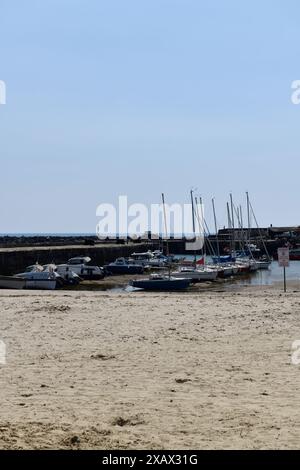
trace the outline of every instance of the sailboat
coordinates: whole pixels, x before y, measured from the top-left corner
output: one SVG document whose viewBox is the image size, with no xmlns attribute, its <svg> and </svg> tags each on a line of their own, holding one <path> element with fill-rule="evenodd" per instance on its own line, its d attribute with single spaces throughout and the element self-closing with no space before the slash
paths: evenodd
<svg viewBox="0 0 300 470">
<path fill-rule="evenodd" d="M 152 291 L 167 291 L 182 290 L 186 289 L 190 286 L 191 282 L 191 278 L 177 278 L 173 276 L 165 275 L 153 274 L 147 279 L 139 279 L 130 281 L 129 285 L 135 288 Z"/>
<path fill-rule="evenodd" d="M 150 275 L 148 279 L 143 279 L 131 280 L 129 283 L 130 286 L 136 288 L 151 291 L 167 291 L 182 290 L 187 289 L 190 285 L 192 281 L 190 276 L 186 277 L 180 276 L 179 277 L 171 275 L 170 268 L 169 264 L 169 274 L 154 274 Z M 168 240 L 168 234 L 166 218 L 164 194 L 162 192 L 162 200 L 164 216 L 165 230 L 167 242 L 167 251 L 166 256 L 169 257 Z"/>
<path fill-rule="evenodd" d="M 248 221 L 248 236 L 249 240 L 248 247 L 251 254 L 252 254 L 251 248 L 250 237 L 251 224 L 250 223 L 250 214 L 252 214 L 256 224 L 262 244 L 265 251 L 265 255 L 257 260 L 256 261 L 259 270 L 260 269 L 269 269 L 270 266 L 272 262 L 271 258 L 268 252 L 267 247 L 261 233 L 258 222 L 251 203 L 248 192 L 246 192 L 247 201 Z"/>
<path fill-rule="evenodd" d="M 241 248 L 237 255 L 237 263 L 242 266 L 247 266 L 250 273 L 258 270 L 265 269 L 269 269 L 272 261 L 270 257 L 266 246 L 260 231 L 260 229 L 250 201 L 248 192 L 246 192 L 247 204 L 247 214 L 248 224 L 246 236 L 244 237 L 243 221 L 242 214 L 242 210 L 240 206 L 240 212 L 235 209 L 238 221 L 240 231 L 241 235 L 241 239 L 239 240 Z M 261 240 L 263 246 L 265 250 L 265 255 L 262 257 L 258 257 L 258 255 L 261 251 L 255 244 L 251 243 L 251 216 L 254 217 Z"/>
<path fill-rule="evenodd" d="M 183 278 L 191 278 L 193 282 L 212 281 L 216 280 L 218 274 L 218 270 L 210 268 L 205 265 L 204 242 L 203 242 L 201 250 L 201 258 L 197 261 L 196 253 L 194 253 L 194 262 L 189 266 L 179 266 L 177 270 L 171 273 L 172 277 Z M 196 197 L 195 200 L 195 207 L 194 202 L 193 189 L 190 192 L 192 212 L 193 232 L 195 238 L 196 238 L 195 217 L 195 211 L 199 227 L 199 233 L 204 232 L 203 228 L 200 223 L 200 218 L 198 210 L 198 202 Z M 202 210 L 202 200 L 200 200 L 201 212 Z M 202 220 L 203 222 L 203 215 L 201 215 Z"/>
</svg>

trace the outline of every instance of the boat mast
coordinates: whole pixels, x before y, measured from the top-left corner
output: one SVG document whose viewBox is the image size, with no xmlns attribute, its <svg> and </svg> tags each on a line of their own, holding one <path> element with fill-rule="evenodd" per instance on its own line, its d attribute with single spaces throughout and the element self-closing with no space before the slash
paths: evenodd
<svg viewBox="0 0 300 470">
<path fill-rule="evenodd" d="M 247 192 L 249 205 L 249 210 L 251 210 L 251 213 L 253 217 L 257 227 L 261 241 L 265 250 L 266 255 L 269 261 L 271 260 L 269 253 L 260 228 L 255 214 L 251 203 L 249 197 L 248 193 Z"/>
<path fill-rule="evenodd" d="M 213 245 L 210 240 L 211 234 L 207 223 L 205 219 L 206 218 L 203 218 L 204 226 L 204 230 L 206 230 L 207 231 L 203 234 L 206 235 L 207 235 L 206 242 L 207 240 L 207 246 L 208 246 L 210 250 L 210 254 L 213 256 L 216 256 L 216 253 L 214 249 Z"/>
<path fill-rule="evenodd" d="M 243 242 L 244 237 L 243 236 L 242 215 L 242 212 L 240 212 L 241 206 L 237 207 L 234 207 L 235 212 L 237 220 L 239 230 L 237 236 L 238 234 L 237 240 L 239 244 L 240 250 L 241 251 L 245 250 L 244 249 Z"/>
<path fill-rule="evenodd" d="M 191 201 L 192 215 L 193 233 L 194 237 L 196 237 L 195 226 L 195 220 L 194 207 L 194 203 L 193 190 L 191 190 L 190 193 Z M 194 263 L 196 267 L 196 251 L 194 251 Z"/>
<path fill-rule="evenodd" d="M 231 216 L 232 234 L 232 240 L 233 252 L 235 252 L 235 228 L 234 213 L 234 209 L 232 193 L 230 193 L 230 197 L 231 211 Z"/>
<path fill-rule="evenodd" d="M 227 215 L 228 225 L 228 229 L 231 230 L 231 220 L 229 207 L 229 203 L 227 201 Z"/>
<path fill-rule="evenodd" d="M 249 195 L 247 190 L 246 194 L 247 200 L 247 214 L 248 224 L 247 237 L 248 243 L 250 246 L 250 240 L 251 224 L 250 216 L 250 212 Z"/>
<path fill-rule="evenodd" d="M 241 237 L 243 243 L 244 241 L 244 233 L 243 220 L 243 216 L 242 207 L 241 205 L 239 206 L 240 216 L 241 232 Z"/>
<path fill-rule="evenodd" d="M 163 206 L 164 222 L 166 238 L 166 255 L 169 256 L 169 251 L 168 236 L 168 232 L 166 216 L 165 202 L 164 193 L 162 193 L 162 202 Z"/>
<path fill-rule="evenodd" d="M 168 235 L 168 231 L 166 215 L 165 202 L 164 193 L 162 193 L 162 200 L 164 217 L 164 221 L 166 237 L 166 254 L 168 258 L 168 272 L 169 280 L 171 277 L 171 265 L 169 257 L 169 250 Z"/>
<path fill-rule="evenodd" d="M 230 237 L 231 252 L 233 250 L 232 233 L 232 225 L 230 213 L 229 203 L 227 201 L 227 213 L 228 225 L 228 229 Z"/>
<path fill-rule="evenodd" d="M 209 229 L 208 225 L 205 219 L 203 211 L 203 201 L 201 196 L 200 199 L 201 218 L 204 241 L 204 255 L 208 254 L 206 248 L 208 247 L 209 248 L 208 252 L 213 256 L 217 255 L 216 254 L 214 250 L 214 248 L 210 240 L 211 235 Z"/>
<path fill-rule="evenodd" d="M 201 236 L 203 232 L 203 244 L 201 250 L 201 255 L 203 259 L 205 255 L 205 239 L 203 221 L 203 217 L 202 198 L 200 197 L 201 220 L 200 218 L 198 205 L 198 201 L 197 197 L 195 197 L 196 209 L 196 213 L 198 222 L 199 232 Z"/>
<path fill-rule="evenodd" d="M 212 198 L 212 204 L 214 220 L 215 229 L 215 233 L 217 246 L 217 250 L 218 262 L 220 262 L 220 250 L 219 243 L 218 232 L 217 223 L 215 207 L 214 198 Z"/>
</svg>

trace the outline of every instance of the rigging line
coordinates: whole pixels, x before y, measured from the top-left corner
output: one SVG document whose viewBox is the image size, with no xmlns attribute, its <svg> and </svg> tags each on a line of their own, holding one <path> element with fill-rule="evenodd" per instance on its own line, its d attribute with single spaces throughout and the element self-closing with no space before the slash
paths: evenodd
<svg viewBox="0 0 300 470">
<path fill-rule="evenodd" d="M 249 199 L 249 203 L 253 217 L 257 226 L 258 231 L 264 248 L 267 256 L 270 261 L 270 257 L 268 252 L 267 247 L 264 240 L 256 217 L 250 200 Z"/>
</svg>

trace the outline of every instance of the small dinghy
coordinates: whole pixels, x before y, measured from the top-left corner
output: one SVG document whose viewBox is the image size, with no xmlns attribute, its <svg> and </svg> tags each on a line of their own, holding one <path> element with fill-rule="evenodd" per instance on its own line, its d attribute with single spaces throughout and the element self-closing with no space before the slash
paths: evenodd
<svg viewBox="0 0 300 470">
<path fill-rule="evenodd" d="M 187 289 L 190 285 L 192 281 L 190 278 L 176 278 L 167 276 L 159 275 L 153 275 L 146 279 L 131 280 L 129 284 L 133 287 L 145 290 L 158 291 L 167 291 L 182 290 Z"/>
</svg>

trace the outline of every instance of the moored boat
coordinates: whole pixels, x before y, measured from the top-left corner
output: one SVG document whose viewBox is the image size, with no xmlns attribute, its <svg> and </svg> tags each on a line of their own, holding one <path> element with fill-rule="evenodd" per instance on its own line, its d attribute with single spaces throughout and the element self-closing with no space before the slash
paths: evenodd
<svg viewBox="0 0 300 470">
<path fill-rule="evenodd" d="M 256 272 L 258 269 L 258 265 L 256 261 L 254 260 L 252 260 L 249 262 L 250 272 Z"/>
<path fill-rule="evenodd" d="M 256 264 L 257 264 L 259 270 L 266 270 L 270 268 L 272 262 L 269 260 L 256 260 Z"/>
<path fill-rule="evenodd" d="M 24 272 L 15 275 L 14 278 L 21 278 L 25 280 L 25 289 L 32 289 L 53 290 L 57 287 L 61 287 L 63 285 L 63 281 L 61 277 L 56 273 L 51 264 L 48 270 L 44 270 L 43 266 L 42 266 L 37 263 L 34 265 L 28 266 Z"/>
<path fill-rule="evenodd" d="M 132 287 L 145 290 L 154 291 L 164 291 L 185 290 L 190 286 L 191 282 L 190 278 L 185 279 L 166 276 L 162 276 L 154 275 L 156 276 L 151 276 L 147 279 L 143 279 L 133 280 L 129 283 Z"/>
<path fill-rule="evenodd" d="M 94 266 L 87 264 L 91 262 L 91 258 L 86 256 L 80 256 L 69 259 L 67 263 L 63 264 L 57 265 L 57 270 L 58 272 L 68 269 L 78 275 L 81 279 L 94 280 L 103 279 L 105 275 L 103 269 L 98 266 Z"/>
<path fill-rule="evenodd" d="M 58 274 L 61 285 L 66 285 L 75 286 L 79 284 L 82 280 L 80 276 L 73 271 L 71 269 L 68 265 L 61 265 L 57 266 L 53 264 L 49 264 L 51 265 L 43 265 L 44 271 L 53 271 L 57 273 Z"/>
<path fill-rule="evenodd" d="M 52 273 L 43 271 L 32 271 L 30 272 L 26 272 L 18 274 L 14 276 L 16 279 L 20 278 L 25 280 L 25 289 L 32 289 L 53 290 L 59 286 L 59 277 L 56 273 Z"/>
<path fill-rule="evenodd" d="M 293 261 L 300 261 L 300 248 L 292 248 L 294 249 L 290 249 L 289 254 L 289 259 Z"/>
<path fill-rule="evenodd" d="M 171 276 L 177 278 L 190 278 L 194 282 L 208 281 L 212 281 L 216 280 L 218 273 L 218 271 L 214 269 L 210 269 L 206 268 L 202 269 L 198 269 L 193 267 L 182 267 L 175 271 L 171 272 Z"/>
<path fill-rule="evenodd" d="M 115 262 L 109 263 L 110 264 L 104 266 L 105 271 L 109 274 L 142 274 L 144 271 L 144 266 L 141 264 L 137 264 L 128 260 L 123 257 L 122 257 L 115 259 Z"/>
<path fill-rule="evenodd" d="M 225 265 L 220 264 L 222 265 L 212 265 L 212 269 L 213 267 L 216 269 L 217 273 L 217 277 L 222 278 L 227 278 L 233 276 L 234 272 L 234 270 L 232 266 L 223 264 Z"/>
<path fill-rule="evenodd" d="M 167 265 L 169 260 L 168 257 L 164 256 L 160 251 L 157 251 L 153 252 L 149 250 L 149 251 L 141 253 L 132 253 L 130 257 L 133 263 L 140 265 L 152 267 L 163 267 Z"/>
</svg>

